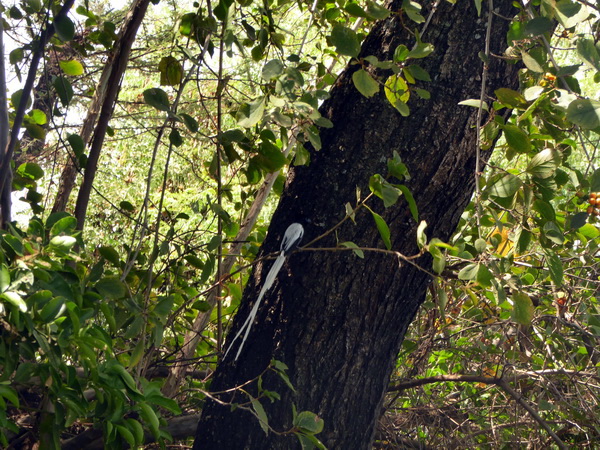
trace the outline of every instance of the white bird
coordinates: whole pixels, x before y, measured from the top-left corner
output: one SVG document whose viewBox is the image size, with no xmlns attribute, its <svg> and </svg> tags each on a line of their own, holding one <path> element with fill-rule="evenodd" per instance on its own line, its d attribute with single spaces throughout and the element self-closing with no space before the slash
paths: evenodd
<svg viewBox="0 0 600 450">
<path fill-rule="evenodd" d="M 286 255 L 297 246 L 303 237 L 304 231 L 303 226 L 298 223 L 292 223 L 286 230 L 280 246 L 280 253 L 273 264 L 265 279 L 264 283 L 257 300 L 250 313 L 243 325 L 234 337 L 225 353 L 224 358 L 226 358 L 234 343 L 245 329 L 245 333 L 235 358 L 237 360 L 241 352 L 245 342 L 248 336 L 256 315 L 262 299 L 264 295 L 272 285 L 276 279 L 277 275 L 284 263 Z"/>
</svg>

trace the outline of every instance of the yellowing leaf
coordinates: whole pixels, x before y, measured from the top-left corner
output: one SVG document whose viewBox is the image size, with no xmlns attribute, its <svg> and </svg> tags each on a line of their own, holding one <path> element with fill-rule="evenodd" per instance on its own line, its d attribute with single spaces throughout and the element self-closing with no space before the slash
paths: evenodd
<svg viewBox="0 0 600 450">
<path fill-rule="evenodd" d="M 60 67 L 66 75 L 74 76 L 78 76 L 84 74 L 84 69 L 82 65 L 79 61 L 75 60 L 68 61 L 60 61 L 59 63 Z"/>
</svg>

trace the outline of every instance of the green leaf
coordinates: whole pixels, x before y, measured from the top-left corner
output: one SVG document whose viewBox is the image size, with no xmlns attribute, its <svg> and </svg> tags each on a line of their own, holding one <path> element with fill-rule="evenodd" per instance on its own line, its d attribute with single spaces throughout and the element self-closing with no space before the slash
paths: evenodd
<svg viewBox="0 0 600 450">
<path fill-rule="evenodd" d="M 0 265 L 0 292 L 3 292 L 7 290 L 10 285 L 10 274 L 8 268 L 5 264 L 1 264 L 3 265 Z"/>
<path fill-rule="evenodd" d="M 549 18 L 540 16 L 541 17 L 536 17 L 525 23 L 524 29 L 524 33 L 528 36 L 533 37 L 548 33 L 552 31 L 554 27 L 552 22 Z"/>
<path fill-rule="evenodd" d="M 476 281 L 483 287 L 488 288 L 492 286 L 492 280 L 495 278 L 491 272 L 485 264 L 478 264 L 477 274 L 476 277 Z"/>
<path fill-rule="evenodd" d="M 588 10 L 582 4 L 574 2 L 570 0 L 561 0 L 556 2 L 554 10 L 556 17 L 563 27 L 568 29 L 573 27 L 585 20 L 589 15 Z"/>
<path fill-rule="evenodd" d="M 535 177 L 542 178 L 547 178 L 553 175 L 562 161 L 561 153 L 558 150 L 550 148 L 546 148 L 533 157 L 527 166 L 526 171 Z"/>
<path fill-rule="evenodd" d="M 118 252 L 111 246 L 98 246 L 98 251 L 102 257 L 111 263 L 116 267 L 120 267 L 120 258 Z"/>
<path fill-rule="evenodd" d="M 233 4 L 233 0 L 219 0 L 219 2 L 215 8 L 214 9 L 214 13 L 216 17 L 220 20 L 224 22 L 226 21 L 229 13 L 229 9 L 232 4 Z"/>
<path fill-rule="evenodd" d="M 587 223 L 585 225 L 581 227 L 578 231 L 581 235 L 588 239 L 594 239 L 600 236 L 600 230 L 595 226 L 591 224 Z"/>
<path fill-rule="evenodd" d="M 488 111 L 489 111 L 489 107 L 487 103 L 483 102 L 479 99 L 468 99 L 462 101 L 458 103 L 458 105 L 465 106 L 469 106 L 473 107 L 478 108 L 481 106 L 483 110 Z"/>
<path fill-rule="evenodd" d="M 458 278 L 461 280 L 466 280 L 464 281 L 472 280 L 476 280 L 479 269 L 479 265 L 474 263 L 470 263 L 461 269 L 458 274 Z"/>
<path fill-rule="evenodd" d="M 140 402 L 139 404 L 141 416 L 144 420 L 154 437 L 158 439 L 160 435 L 159 420 L 156 414 L 152 408 L 148 404 L 144 402 Z"/>
<path fill-rule="evenodd" d="M 428 248 L 429 253 L 433 256 L 433 269 L 437 274 L 441 274 L 445 268 L 446 264 L 446 259 L 444 254 L 439 247 L 432 245 L 431 244 Z"/>
<path fill-rule="evenodd" d="M 412 64 L 412 65 L 405 67 L 403 70 L 409 73 L 414 79 L 427 82 L 431 81 L 431 78 L 428 72 L 417 64 Z"/>
<path fill-rule="evenodd" d="M 493 184 L 490 190 L 490 196 L 504 198 L 513 196 L 522 186 L 522 182 L 516 175 L 508 174 L 501 178 Z"/>
<path fill-rule="evenodd" d="M 78 76 L 84 74 L 84 69 L 82 65 L 79 61 L 75 60 L 71 60 L 67 61 L 60 61 L 59 63 L 60 67 L 66 75 L 73 76 Z"/>
<path fill-rule="evenodd" d="M 62 296 L 58 296 L 53 298 L 49 301 L 44 306 L 40 312 L 40 317 L 44 322 L 49 323 L 53 321 L 57 318 L 64 312 L 66 299 Z"/>
<path fill-rule="evenodd" d="M 539 62 L 528 53 L 522 49 L 521 53 L 523 62 L 528 69 L 534 72 L 539 73 L 544 73 L 545 69 L 541 66 Z"/>
<path fill-rule="evenodd" d="M 18 238 L 10 234 L 6 234 L 2 237 L 5 242 L 17 255 L 22 256 L 23 256 L 24 247 L 22 241 Z"/>
<path fill-rule="evenodd" d="M 359 258 L 364 259 L 364 252 L 353 242 L 347 241 L 349 242 L 344 242 L 340 244 L 340 245 L 344 247 L 353 249 L 353 251 Z"/>
<path fill-rule="evenodd" d="M 24 58 L 24 53 L 23 48 L 18 48 L 13 50 L 12 50 L 9 55 L 9 63 L 13 65 L 20 63 Z"/>
<path fill-rule="evenodd" d="M 77 241 L 75 237 L 69 236 L 56 236 L 50 240 L 50 246 L 56 250 L 67 253 L 75 245 Z"/>
<path fill-rule="evenodd" d="M 526 106 L 527 102 L 523 96 L 518 92 L 511 89 L 505 88 L 501 88 L 497 90 L 496 89 L 495 94 L 499 102 L 511 108 L 521 107 Z"/>
<path fill-rule="evenodd" d="M 360 50 L 360 42 L 356 33 L 351 29 L 339 24 L 334 24 L 331 34 L 328 39 L 328 42 L 335 47 L 338 54 L 353 57 L 358 57 Z"/>
<path fill-rule="evenodd" d="M 16 391 L 16 390 L 9 386 L 4 385 L 0 385 L 0 395 L 10 401 L 15 407 L 19 408 L 20 403 L 19 402 L 18 395 Z"/>
<path fill-rule="evenodd" d="M 221 134 L 220 139 L 221 143 L 226 144 L 236 142 L 242 142 L 245 138 L 245 134 L 243 130 L 237 129 L 232 129 L 226 131 Z"/>
<path fill-rule="evenodd" d="M 413 219 L 417 222 L 419 222 L 418 215 L 418 208 L 414 198 L 411 192 L 407 186 L 403 185 L 397 185 L 398 189 L 402 192 L 405 198 L 408 203 Z"/>
<path fill-rule="evenodd" d="M 180 113 L 179 116 L 182 120 L 183 122 L 190 132 L 195 133 L 199 130 L 199 125 L 197 121 L 191 116 L 185 113 Z"/>
<path fill-rule="evenodd" d="M 404 44 L 399 44 L 396 48 L 394 52 L 394 56 L 393 58 L 394 62 L 403 62 L 408 56 L 410 51 L 409 50 Z"/>
<path fill-rule="evenodd" d="M 530 325 L 533 318 L 535 309 L 533 303 L 530 298 L 526 293 L 520 292 L 514 292 L 512 295 L 513 306 L 512 315 L 512 319 L 519 324 L 527 326 Z"/>
<path fill-rule="evenodd" d="M 354 17 L 359 17 L 366 18 L 367 14 L 365 10 L 355 2 L 354 1 L 350 1 L 344 6 L 344 10 Z"/>
<path fill-rule="evenodd" d="M 69 234 L 75 231 L 77 224 L 77 220 L 72 216 L 68 216 L 62 218 L 54 223 L 50 231 L 50 236 L 52 237 L 60 235 L 64 233 Z"/>
<path fill-rule="evenodd" d="M 46 137 L 46 130 L 42 127 L 38 125 L 33 123 L 26 122 L 25 121 L 24 126 L 27 131 L 32 138 L 37 139 L 41 141 L 44 141 Z"/>
<path fill-rule="evenodd" d="M 597 71 L 600 71 L 600 55 L 593 39 L 579 38 L 577 41 L 577 51 L 585 63 L 587 63 L 589 66 Z"/>
<path fill-rule="evenodd" d="M 118 375 L 125 385 L 130 391 L 135 393 L 139 393 L 135 381 L 130 373 L 120 364 L 115 362 L 110 365 L 110 371 Z M 149 406 L 146 404 L 141 402 L 140 406 L 144 405 Z"/>
<path fill-rule="evenodd" d="M 122 425 L 121 425 L 116 424 L 116 428 L 118 432 L 124 440 L 128 443 L 131 448 L 135 448 L 136 447 L 136 443 L 135 438 L 133 434 L 130 430 Z"/>
<path fill-rule="evenodd" d="M 47 122 L 47 118 L 46 114 L 42 111 L 38 109 L 33 109 L 28 115 L 28 117 L 34 124 L 39 125 L 45 125 Z"/>
<path fill-rule="evenodd" d="M 410 175 L 406 166 L 402 161 L 400 156 L 395 149 L 393 152 L 393 157 L 388 159 L 387 166 L 389 174 L 401 181 L 407 179 L 405 180 L 410 180 Z"/>
<path fill-rule="evenodd" d="M 316 414 L 310 411 L 301 411 L 296 417 L 293 423 L 294 426 L 300 428 L 301 430 L 311 434 L 317 434 L 321 432 L 324 427 L 324 423 L 323 419 L 319 418 Z"/>
<path fill-rule="evenodd" d="M 62 76 L 57 76 L 53 82 L 53 87 L 54 87 L 61 102 L 64 107 L 67 107 L 70 103 L 74 95 L 74 92 L 70 82 L 69 83 L 68 79 Z"/>
<path fill-rule="evenodd" d="M 183 143 L 183 139 L 182 139 L 181 135 L 177 129 L 172 129 L 169 135 L 169 142 L 176 147 L 180 147 Z"/>
<path fill-rule="evenodd" d="M 378 197 L 382 199 L 386 208 L 396 203 L 400 195 L 400 191 L 392 185 L 385 180 L 381 175 L 377 174 L 371 177 L 369 181 L 369 187 L 372 192 Z"/>
<path fill-rule="evenodd" d="M 371 0 L 367 0 L 367 7 L 366 11 L 369 17 L 376 20 L 381 20 L 387 18 L 392 13 L 388 9 L 382 6 Z"/>
<path fill-rule="evenodd" d="M 546 221 L 554 221 L 556 217 L 555 210 L 551 204 L 540 199 L 536 199 L 533 204 L 533 209 L 539 213 L 542 218 Z"/>
<path fill-rule="evenodd" d="M 487 249 L 488 244 L 486 240 L 481 238 L 479 238 L 475 240 L 474 246 L 478 253 L 484 253 Z"/>
<path fill-rule="evenodd" d="M 586 129 L 594 129 L 600 127 L 600 102 L 588 99 L 577 99 L 570 103 L 567 110 L 567 119 L 578 125 Z"/>
<path fill-rule="evenodd" d="M 130 431 L 134 434 L 135 440 L 137 445 L 143 444 L 144 440 L 144 434 L 143 427 L 140 422 L 135 419 L 131 418 L 125 418 L 127 423 Z M 135 449 L 135 445 L 131 447 Z"/>
<path fill-rule="evenodd" d="M 322 148 L 322 144 L 320 136 L 316 127 L 312 126 L 305 130 L 305 133 L 315 150 L 319 150 Z"/>
<path fill-rule="evenodd" d="M 265 411 L 263 407 L 257 399 L 251 398 L 252 407 L 256 414 L 259 420 L 259 424 L 265 433 L 268 434 L 269 429 L 268 424 L 268 418 Z"/>
<path fill-rule="evenodd" d="M 543 229 L 544 234 L 546 238 L 558 245 L 562 245 L 564 241 L 564 237 L 562 232 L 558 226 L 554 222 L 550 221 L 544 224 Z"/>
<path fill-rule="evenodd" d="M 529 137 L 523 130 L 516 126 L 512 125 L 506 125 L 503 127 L 504 135 L 508 145 L 514 150 L 519 153 L 528 153 L 531 149 L 531 143 Z"/>
<path fill-rule="evenodd" d="M 274 172 L 282 168 L 286 164 L 287 160 L 282 151 L 270 141 L 263 141 L 259 147 L 259 154 L 252 158 L 259 166 L 269 172 Z"/>
<path fill-rule="evenodd" d="M 545 89 L 544 87 L 540 86 L 533 86 L 526 89 L 525 89 L 523 94 L 525 99 L 528 101 L 533 101 L 537 99 L 541 96 Z"/>
<path fill-rule="evenodd" d="M 424 89 L 418 88 L 414 89 L 414 90 L 417 95 L 423 99 L 427 100 L 431 98 L 431 93 L 428 91 Z"/>
<path fill-rule="evenodd" d="M 151 394 L 146 397 L 147 401 L 150 403 L 160 406 L 177 415 L 181 414 L 181 409 L 175 400 L 168 398 L 164 397 L 159 394 Z"/>
<path fill-rule="evenodd" d="M 4 300 L 18 308 L 22 312 L 27 312 L 27 307 L 26 303 L 18 293 L 11 291 L 6 291 L 0 294 L 0 299 L 4 299 Z"/>
<path fill-rule="evenodd" d="M 20 89 L 16 91 L 11 95 L 11 103 L 14 109 L 18 108 L 22 99 L 23 93 L 23 91 L 24 90 Z M 32 96 L 28 96 L 26 100 L 26 108 L 30 108 L 32 104 L 31 97 Z"/>
<path fill-rule="evenodd" d="M 258 123 L 262 119 L 265 108 L 266 98 L 261 96 L 252 101 L 253 102 L 243 104 L 238 111 L 236 117 L 238 124 L 243 127 L 248 128 L 252 127 Z"/>
<path fill-rule="evenodd" d="M 420 14 L 422 8 L 420 4 L 414 1 L 410 0 L 403 0 L 402 9 L 411 20 L 416 23 L 421 23 L 425 22 L 425 18 Z"/>
<path fill-rule="evenodd" d="M 24 178 L 27 178 L 32 180 L 36 180 L 40 179 L 44 176 L 44 172 L 42 168 L 38 164 L 34 163 L 22 163 L 16 171 L 16 174 Z"/>
<path fill-rule="evenodd" d="M 183 78 L 183 66 L 175 57 L 171 56 L 166 56 L 161 58 L 158 67 L 160 74 L 160 85 L 167 86 L 174 86 L 180 84 Z"/>
<path fill-rule="evenodd" d="M 408 53 L 407 58 L 425 58 L 434 51 L 434 47 L 432 44 L 420 42 L 417 42 L 414 48 Z"/>
<path fill-rule="evenodd" d="M 57 36 L 64 42 L 70 41 L 74 38 L 75 32 L 75 26 L 71 20 L 65 13 L 56 17 L 53 24 L 56 31 Z"/>
<path fill-rule="evenodd" d="M 589 215 L 585 212 L 580 212 L 570 217 L 570 228 L 573 229 L 578 229 L 585 225 L 587 221 Z"/>
<path fill-rule="evenodd" d="M 161 111 L 170 111 L 170 104 L 168 94 L 160 88 L 152 88 L 144 91 L 143 95 L 145 103 Z"/>
<path fill-rule="evenodd" d="M 397 75 L 391 75 L 387 80 L 384 86 L 384 90 L 386 97 L 391 104 L 395 107 L 398 102 L 406 104 L 410 97 L 410 92 L 408 86 L 406 82 L 401 76 Z"/>
<path fill-rule="evenodd" d="M 273 59 L 266 63 L 262 70 L 261 74 L 263 79 L 270 81 L 276 78 L 282 74 L 284 69 L 284 65 L 282 61 L 277 59 Z"/>
<path fill-rule="evenodd" d="M 172 309 L 174 304 L 174 296 L 169 296 L 164 298 L 155 305 L 153 312 L 157 315 L 162 319 L 165 319 Z"/>
<path fill-rule="evenodd" d="M 391 248 L 390 231 L 388 226 L 382 217 L 378 214 L 371 210 L 371 213 L 375 222 L 380 235 L 387 249 L 390 250 Z"/>
<path fill-rule="evenodd" d="M 17 7 L 13 5 L 9 10 L 9 17 L 12 19 L 17 20 L 21 20 L 23 17 L 22 11 L 17 8 Z"/>
<path fill-rule="evenodd" d="M 550 251 L 546 251 L 546 258 L 551 278 L 554 284 L 558 287 L 562 285 L 563 281 L 563 267 L 562 262 L 560 258 L 556 253 Z"/>
<path fill-rule="evenodd" d="M 85 145 L 85 144 L 82 138 L 77 134 L 71 134 L 66 138 L 69 143 L 75 155 L 78 157 L 84 153 Z"/>
<path fill-rule="evenodd" d="M 355 86 L 361 94 L 368 98 L 373 96 L 379 92 L 380 87 L 376 80 L 374 80 L 370 74 L 363 69 L 360 69 L 352 74 L 352 79 Z"/>
<path fill-rule="evenodd" d="M 114 300 L 119 299 L 125 297 L 127 290 L 125 285 L 120 281 L 118 277 L 114 276 L 108 276 L 101 279 L 96 283 L 95 288 L 103 297 Z"/>
</svg>

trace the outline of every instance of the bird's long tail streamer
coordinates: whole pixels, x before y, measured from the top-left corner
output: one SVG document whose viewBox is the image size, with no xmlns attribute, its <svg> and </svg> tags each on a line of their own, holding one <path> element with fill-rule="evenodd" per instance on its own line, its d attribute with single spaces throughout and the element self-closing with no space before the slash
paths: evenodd
<svg viewBox="0 0 600 450">
<path fill-rule="evenodd" d="M 281 251 L 267 275 L 264 283 L 257 300 L 245 322 L 234 337 L 225 353 L 224 360 L 235 342 L 245 330 L 244 336 L 237 352 L 235 359 L 237 361 L 246 340 L 248 336 L 261 302 L 264 295 L 272 285 L 276 279 L 277 275 L 284 263 L 285 259 L 285 255 L 284 251 Z"/>
</svg>

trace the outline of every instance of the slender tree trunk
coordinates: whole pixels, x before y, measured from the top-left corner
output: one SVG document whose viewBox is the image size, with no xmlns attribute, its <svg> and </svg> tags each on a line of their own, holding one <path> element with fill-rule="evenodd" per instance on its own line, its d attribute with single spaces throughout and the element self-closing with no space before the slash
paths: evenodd
<svg viewBox="0 0 600 450">
<path fill-rule="evenodd" d="M 293 404 L 298 411 L 311 410 L 325 420 L 325 429 L 317 436 L 331 449 L 367 449 L 372 442 L 385 391 L 405 333 L 423 299 L 431 279 L 428 274 L 392 256 L 367 252 L 363 260 L 348 252 L 301 251 L 291 255 L 270 292 L 265 297 L 245 347 L 236 363 L 231 355 L 219 365 L 210 389 L 221 402 L 247 403 L 249 397 L 240 391 L 222 393 L 259 376 L 274 358 L 285 363 L 295 391 L 288 389 L 276 374 L 268 373 L 262 376 L 262 388 L 278 392 L 282 398 L 276 402 L 260 399 L 272 428 L 280 433 L 291 428 Z M 310 166 L 291 168 L 287 185 L 262 249 L 262 255 L 278 250 L 282 234 L 291 222 L 305 221 L 305 243 L 326 231 L 344 217 L 344 204 L 355 203 L 357 185 L 366 196 L 370 175 L 386 173 L 386 161 L 396 150 L 408 167 L 413 178 L 407 183 L 420 209 L 420 219 L 428 221 L 427 236 L 448 240 L 473 192 L 476 151 L 476 109 L 457 105 L 461 100 L 480 97 L 482 62 L 477 53 L 485 49 L 487 11 L 478 18 L 472 1 L 460 1 L 455 5 L 441 1 L 422 40 L 434 44 L 435 52 L 418 63 L 430 73 L 432 81 L 421 86 L 431 91 L 431 100 L 410 100 L 411 115 L 404 119 L 390 106 L 382 93 L 369 99 L 358 94 L 350 78 L 359 67 L 351 64 L 341 76 L 321 112 L 335 123 L 333 128 L 321 131 L 323 150 L 312 153 Z M 261 431 L 258 420 L 242 408 L 235 409 L 207 399 L 197 433 L 194 449 L 229 449 L 252 448 L 288 449 L 298 445 L 293 436 Z M 380 60 L 390 59 L 399 43 L 411 48 L 414 41 L 397 14 L 376 24 L 363 45 L 361 56 L 376 55 Z M 385 218 L 391 229 L 392 248 L 408 255 L 418 253 L 415 223 L 404 200 L 385 211 L 376 200 L 368 204 Z M 356 214 L 356 226 L 350 221 L 314 245 L 332 248 L 338 242 L 351 241 L 363 247 L 383 247 L 370 213 L 363 209 Z M 491 54 L 501 55 L 506 46 L 507 19 L 515 13 L 510 0 L 496 1 L 498 16 L 494 16 L 490 38 Z M 246 319 L 271 263 L 256 266 L 229 336 L 233 336 Z M 490 97 L 498 87 L 517 87 L 516 66 L 492 57 L 486 91 Z M 244 386 L 245 391 L 257 396 L 256 382 Z M 424 256 L 415 262 L 428 269 L 430 259 Z M 399 10 L 402 1 L 392 2 L 391 10 Z"/>
<path fill-rule="evenodd" d="M 4 31 L 2 13 L 0 16 L 0 160 L 3 160 L 6 153 L 9 139 L 9 121 L 7 95 L 6 74 L 3 39 Z M 11 220 L 11 197 L 12 171 L 8 170 L 5 180 L 0 179 L 0 183 L 4 183 L 4 188 L 0 190 L 2 193 L 0 197 L 0 223 L 3 226 Z"/>
</svg>

